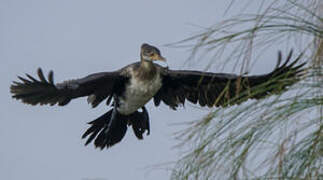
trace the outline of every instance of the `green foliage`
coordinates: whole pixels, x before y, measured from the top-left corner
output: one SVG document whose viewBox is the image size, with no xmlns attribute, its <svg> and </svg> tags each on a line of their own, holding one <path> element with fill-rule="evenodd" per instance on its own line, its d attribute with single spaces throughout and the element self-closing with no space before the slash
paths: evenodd
<svg viewBox="0 0 323 180">
<path fill-rule="evenodd" d="M 188 128 L 178 134 L 178 138 L 183 141 L 179 146 L 188 150 L 176 164 L 172 172 L 171 179 L 295 179 L 323 179 L 323 73 L 322 69 L 323 61 L 323 16 L 319 15 L 317 8 L 320 4 L 319 0 L 313 1 L 289 0 L 282 2 L 272 0 L 255 15 L 240 15 L 216 25 L 197 35 L 176 43 L 172 46 L 186 46 L 192 47 L 192 57 L 208 53 L 217 58 L 227 55 L 226 48 L 229 46 L 235 48 L 228 58 L 222 58 L 226 61 L 235 59 L 242 60 L 242 72 L 246 71 L 252 60 L 253 55 L 261 52 L 274 44 L 283 43 L 289 48 L 291 41 L 299 45 L 298 50 L 306 55 L 303 59 L 308 61 L 308 68 L 307 73 L 300 82 L 291 87 L 285 93 L 262 100 L 253 100 L 228 108 L 218 108 L 211 112 L 204 118 L 199 121 L 189 123 Z M 256 92 L 261 94 L 265 89 L 261 85 Z M 189 43 L 196 43 L 193 47 Z"/>
</svg>

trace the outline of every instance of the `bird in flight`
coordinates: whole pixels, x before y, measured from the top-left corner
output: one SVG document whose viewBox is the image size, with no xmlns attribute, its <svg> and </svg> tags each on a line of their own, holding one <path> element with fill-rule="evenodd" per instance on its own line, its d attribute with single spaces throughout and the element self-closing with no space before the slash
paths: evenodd
<svg viewBox="0 0 323 180">
<path fill-rule="evenodd" d="M 140 62 L 136 62 L 116 71 L 95 73 L 79 79 L 70 80 L 55 84 L 52 70 L 48 74 L 47 79 L 40 68 L 37 70 L 38 80 L 27 73 L 25 78 L 18 76 L 20 82 L 14 80 L 10 88 L 13 98 L 20 100 L 24 103 L 34 105 L 46 105 L 44 104 L 64 106 L 68 104 L 72 99 L 87 96 L 87 100 L 93 107 L 97 107 L 102 101 L 106 100 L 106 104 L 112 106 L 109 111 L 96 119 L 88 123 L 90 126 L 83 135 L 82 138 L 87 138 L 85 145 L 87 145 L 93 141 L 95 146 L 101 149 L 108 148 L 121 141 L 125 135 L 128 127 L 132 126 L 135 135 L 138 139 L 142 139 L 145 132 L 148 136 L 150 132 L 149 116 L 145 106 L 152 98 L 155 106 L 159 106 L 161 102 L 167 105 L 172 109 L 176 110 L 179 105 L 184 105 L 185 101 L 202 106 L 215 107 L 226 107 L 234 104 L 238 104 L 249 99 L 260 99 L 272 94 L 277 94 L 283 92 L 288 87 L 297 82 L 305 72 L 303 67 L 305 63 L 296 65 L 301 56 L 299 56 L 291 63 L 292 51 L 288 55 L 285 62 L 282 64 L 282 56 L 279 51 L 277 66 L 273 71 L 266 74 L 249 76 L 223 73 L 215 73 L 198 71 L 178 70 L 172 70 L 154 63 L 154 61 L 166 61 L 159 49 L 146 43 L 141 46 L 140 57 Z"/>
</svg>

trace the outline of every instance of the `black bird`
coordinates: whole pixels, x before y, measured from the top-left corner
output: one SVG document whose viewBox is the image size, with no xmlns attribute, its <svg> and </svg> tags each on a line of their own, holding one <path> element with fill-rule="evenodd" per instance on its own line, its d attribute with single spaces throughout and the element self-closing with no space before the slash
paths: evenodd
<svg viewBox="0 0 323 180">
<path fill-rule="evenodd" d="M 102 149 L 106 147 L 108 148 L 121 141 L 125 134 L 128 126 L 132 126 L 135 136 L 139 139 L 143 139 L 143 135 L 147 130 L 147 136 L 150 132 L 149 119 L 145 104 L 152 99 L 157 107 L 162 101 L 171 108 L 175 110 L 181 104 L 187 100 L 192 103 L 210 107 L 227 106 L 240 103 L 250 98 L 259 99 L 271 94 L 276 94 L 281 92 L 291 85 L 298 81 L 304 73 L 304 64 L 296 65 L 301 56 L 297 58 L 293 62 L 289 63 L 293 52 L 290 52 L 285 62 L 281 65 L 282 56 L 279 51 L 277 67 L 271 72 L 263 75 L 249 76 L 219 73 L 179 70 L 172 70 L 153 63 L 155 61 L 166 61 L 157 48 L 144 43 L 141 47 L 140 57 L 141 61 L 129 65 L 117 71 L 96 73 L 79 79 L 71 80 L 55 84 L 53 78 L 53 72 L 50 70 L 47 80 L 39 67 L 38 72 L 39 80 L 26 73 L 27 78 L 18 76 L 21 82 L 14 81 L 10 88 L 13 98 L 21 100 L 25 103 L 33 105 L 44 104 L 64 106 L 69 103 L 72 99 L 85 96 L 88 96 L 87 101 L 94 107 L 98 106 L 103 100 L 107 99 L 106 104 L 114 106 L 109 111 L 98 118 L 88 123 L 91 125 L 83 135 L 82 138 L 88 137 L 85 146 L 94 140 L 94 146 Z"/>
</svg>

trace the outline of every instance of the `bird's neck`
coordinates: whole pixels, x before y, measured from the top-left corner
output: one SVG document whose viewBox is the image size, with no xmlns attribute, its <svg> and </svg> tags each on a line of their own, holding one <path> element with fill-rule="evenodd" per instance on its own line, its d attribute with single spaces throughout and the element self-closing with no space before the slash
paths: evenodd
<svg viewBox="0 0 323 180">
<path fill-rule="evenodd" d="M 141 61 L 138 73 L 137 75 L 142 79 L 150 79 L 154 77 L 156 73 L 156 68 L 152 62 L 150 61 L 146 61 L 148 60 L 141 59 Z"/>
<path fill-rule="evenodd" d="M 153 68 L 153 63 L 152 62 L 147 60 L 141 59 L 141 62 L 140 66 L 142 69 L 147 71 Z"/>
</svg>

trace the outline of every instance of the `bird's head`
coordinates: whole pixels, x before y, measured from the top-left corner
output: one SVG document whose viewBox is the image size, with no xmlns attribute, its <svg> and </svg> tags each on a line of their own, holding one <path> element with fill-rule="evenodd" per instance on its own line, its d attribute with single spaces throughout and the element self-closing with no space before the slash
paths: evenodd
<svg viewBox="0 0 323 180">
<path fill-rule="evenodd" d="M 140 55 L 142 60 L 151 61 L 163 61 L 165 62 L 166 60 L 161 54 L 159 49 L 155 47 L 145 43 L 143 45 L 142 43 Z"/>
</svg>

